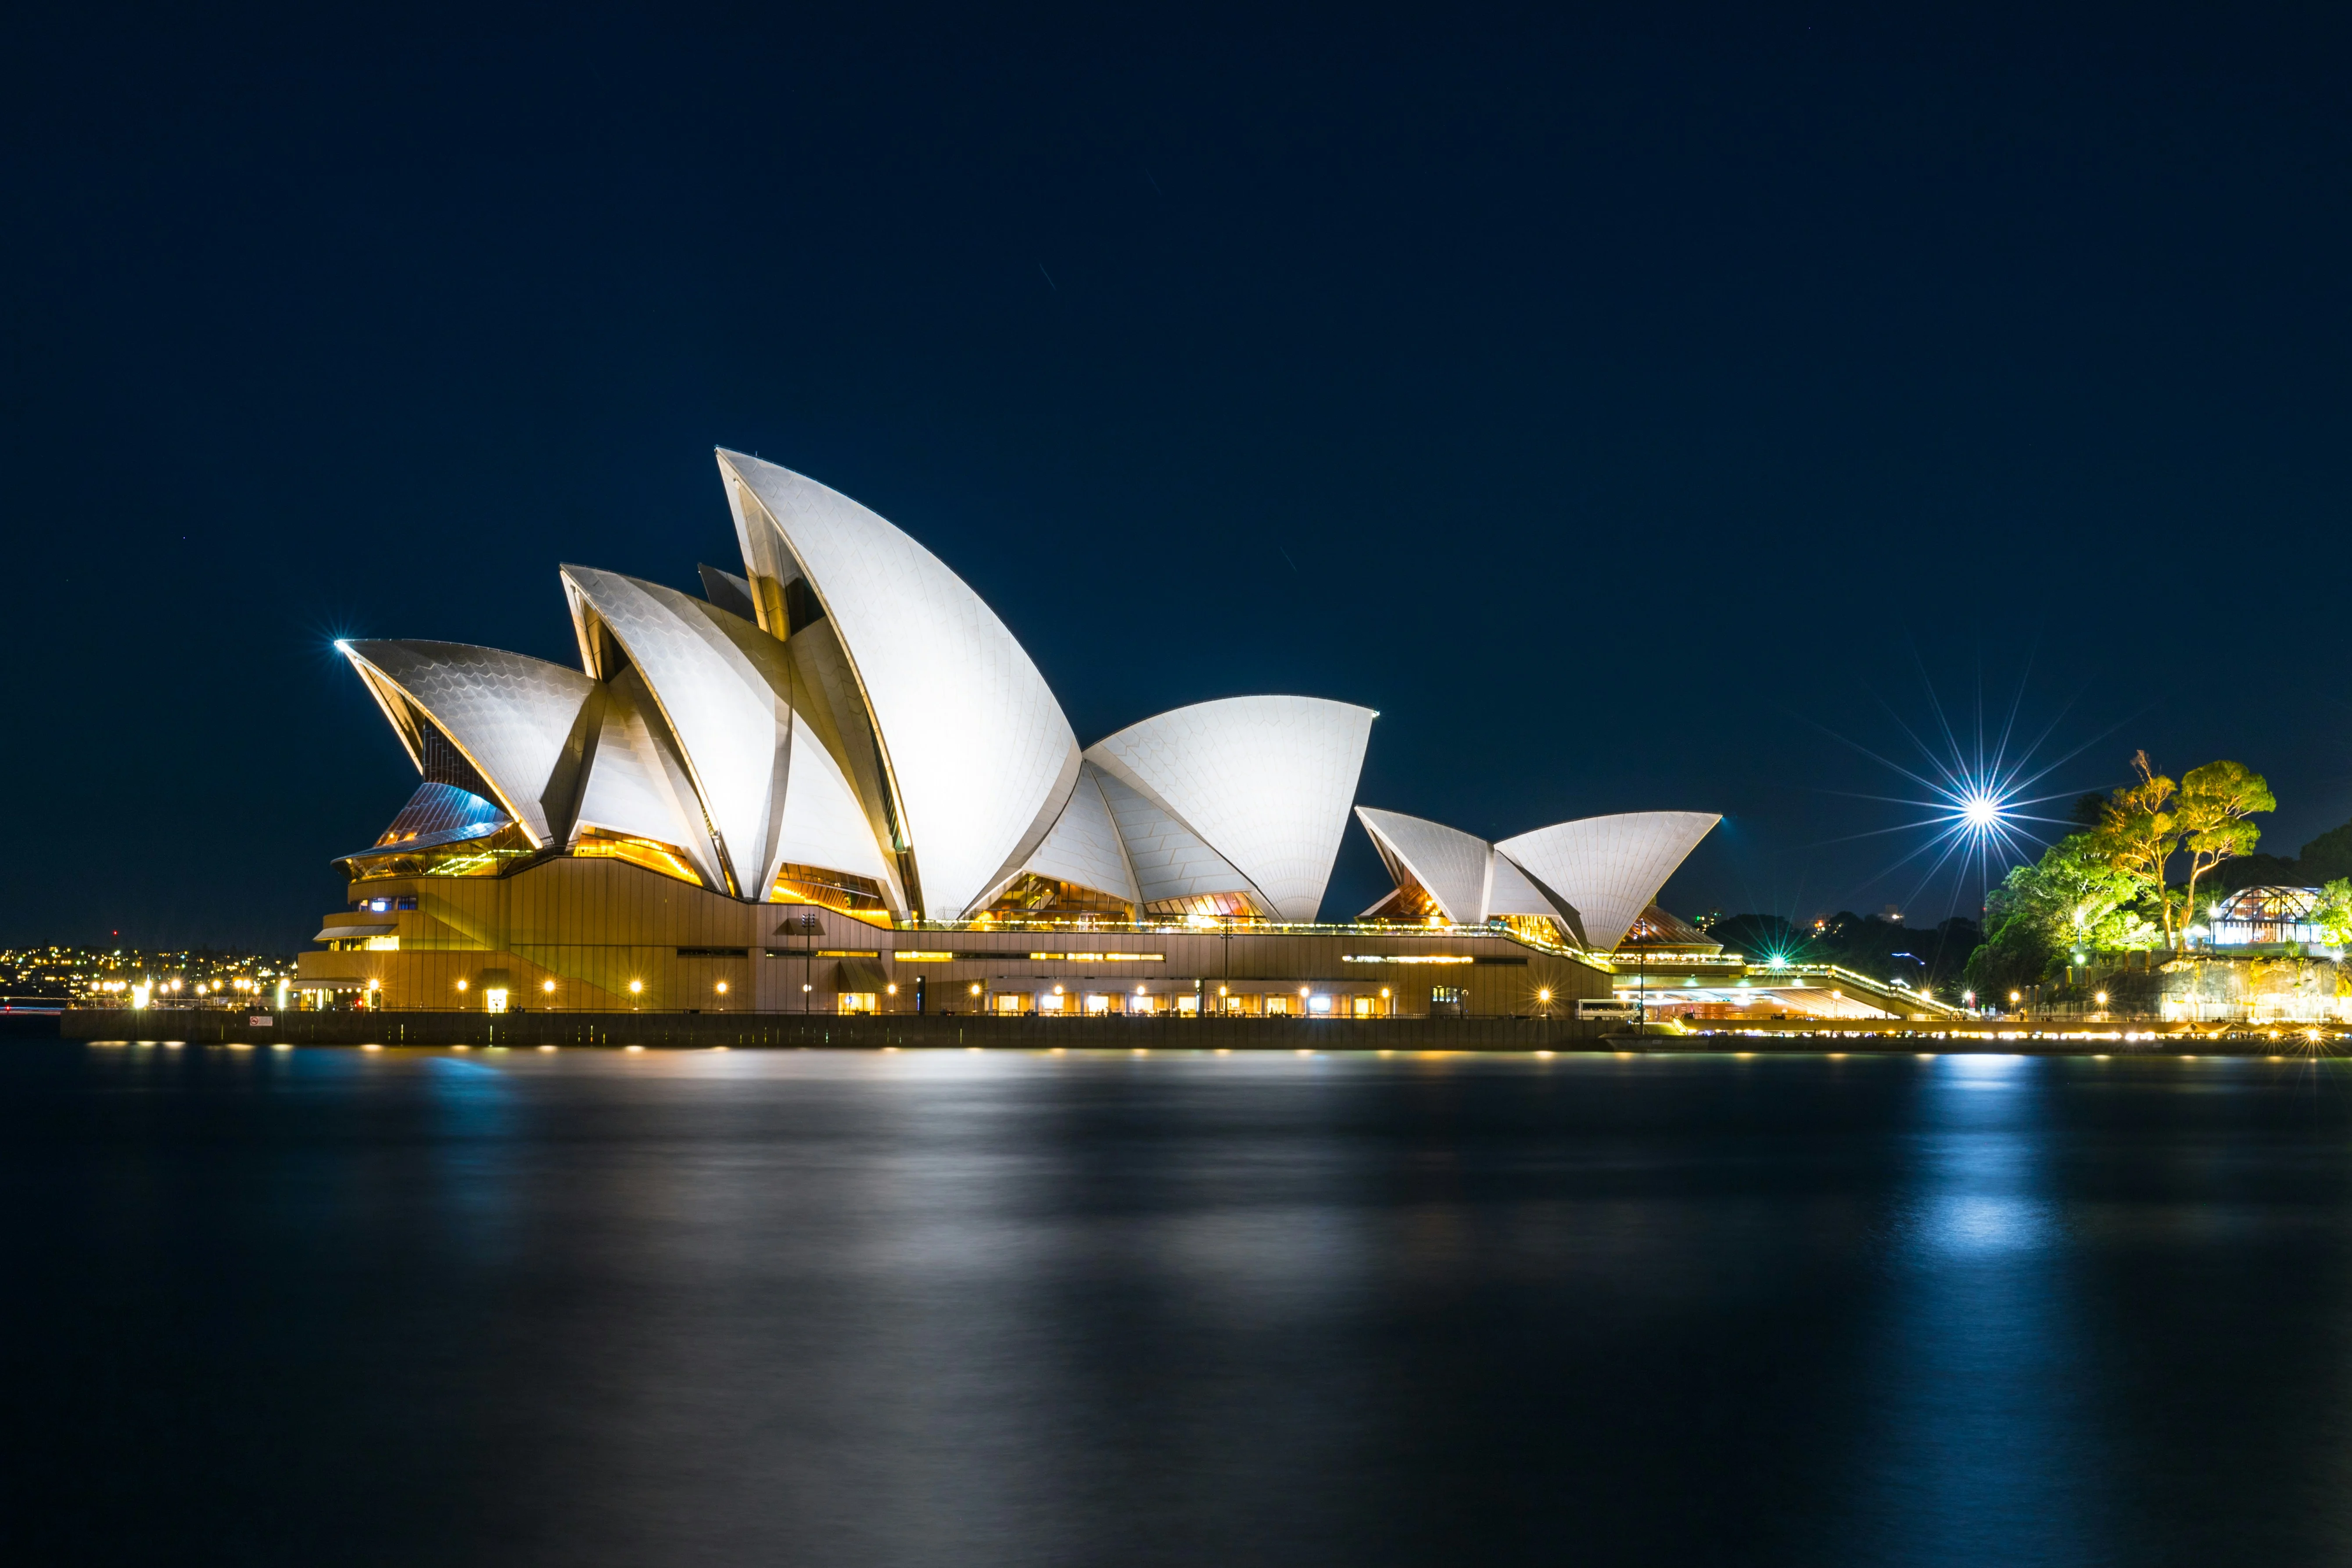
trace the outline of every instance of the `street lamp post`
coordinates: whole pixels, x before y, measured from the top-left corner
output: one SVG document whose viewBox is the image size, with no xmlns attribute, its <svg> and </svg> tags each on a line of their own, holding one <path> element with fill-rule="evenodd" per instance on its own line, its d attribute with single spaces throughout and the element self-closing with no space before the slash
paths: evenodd
<svg viewBox="0 0 2352 1568">
<path fill-rule="evenodd" d="M 795 934 L 799 937 L 803 958 L 803 1012 L 812 1011 L 814 942 L 816 935 L 822 932 L 823 923 L 814 912 L 804 909 L 786 918 L 778 928 L 779 934 Z"/>
</svg>

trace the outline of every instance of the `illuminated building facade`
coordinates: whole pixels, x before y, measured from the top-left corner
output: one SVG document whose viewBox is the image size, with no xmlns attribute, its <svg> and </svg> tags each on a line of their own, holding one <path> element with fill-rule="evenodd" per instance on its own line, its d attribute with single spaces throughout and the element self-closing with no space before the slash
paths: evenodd
<svg viewBox="0 0 2352 1568">
<path fill-rule="evenodd" d="M 745 573 L 701 567 L 702 596 L 581 565 L 560 570 L 579 647 L 579 668 L 464 644 L 353 640 L 338 645 L 399 736 L 422 777 L 414 796 L 372 845 L 340 858 L 353 902 L 324 921 L 297 983 L 311 1005 L 488 1009 L 1330 1014 L 1539 1014 L 1612 992 L 1610 952 L 1716 817 L 1660 812 L 1561 824 L 1494 844 L 1397 813 L 1359 813 L 1398 880 L 1398 890 L 1355 922 L 1317 924 L 1376 714 L 1348 703 L 1296 695 L 1234 698 L 1160 713 L 1083 748 L 1034 662 L 979 596 L 929 552 L 871 510 L 778 466 L 725 450 L 717 455 Z"/>
</svg>

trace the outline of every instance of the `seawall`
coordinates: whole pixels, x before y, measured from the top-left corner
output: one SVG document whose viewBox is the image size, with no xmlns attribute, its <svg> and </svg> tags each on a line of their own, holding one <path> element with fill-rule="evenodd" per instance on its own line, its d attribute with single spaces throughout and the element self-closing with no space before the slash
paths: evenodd
<svg viewBox="0 0 2352 1568">
<path fill-rule="evenodd" d="M 989 1016 L 982 1015 L 677 1014 L 673 1013 L 289 1012 L 256 1026 L 247 1013 L 205 1009 L 71 1009 L 38 1032 L 72 1040 L 177 1041 L 197 1044 L 431 1047 L 457 1046 L 832 1048 L 1087 1048 L 1450 1051 L 1635 1050 L 1656 1053 L 2154 1055 L 2268 1057 L 2334 1055 L 2347 1047 L 2341 1030 L 2216 1026 L 2184 1027 L 1874 1023 L 1632 1033 L 1622 1023 L 1509 1017 L 1369 1019 Z"/>
<path fill-rule="evenodd" d="M 1502 1051 L 1596 1047 L 1612 1025 L 1564 1019 L 1489 1017 L 1375 1019 L 1117 1017 L 992 1017 L 981 1015 L 677 1014 L 664 1013 L 284 1012 L 257 1027 L 245 1013 L 205 1009 L 75 1009 L 63 1014 L 58 1031 L 64 1038 L 85 1040 L 175 1040 L 194 1043 L 424 1046 L 644 1046 L 649 1047 L 921 1048 L 1079 1047 L 1197 1049 L 1429 1049 Z"/>
</svg>

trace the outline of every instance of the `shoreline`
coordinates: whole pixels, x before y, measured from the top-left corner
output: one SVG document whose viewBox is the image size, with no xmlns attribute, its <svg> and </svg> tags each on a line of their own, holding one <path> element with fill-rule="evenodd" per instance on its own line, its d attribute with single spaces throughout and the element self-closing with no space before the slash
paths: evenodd
<svg viewBox="0 0 2352 1568">
<path fill-rule="evenodd" d="M 1979 1027 L 1886 1023 L 1802 1027 L 1628 1028 L 1620 1021 L 1494 1017 L 1370 1019 L 1035 1017 L 720 1014 L 245 1013 L 210 1010 L 68 1009 L 47 1029 L 11 1029 L 7 1037 L 110 1043 L 339 1047 L 829 1049 L 1020 1049 L 1052 1048 L 1171 1050 L 1810 1055 L 2000 1055 L 2264 1058 L 2327 1055 L 2347 1046 L 2346 1030 L 2331 1026 L 2160 1026 L 2007 1023 Z"/>
</svg>

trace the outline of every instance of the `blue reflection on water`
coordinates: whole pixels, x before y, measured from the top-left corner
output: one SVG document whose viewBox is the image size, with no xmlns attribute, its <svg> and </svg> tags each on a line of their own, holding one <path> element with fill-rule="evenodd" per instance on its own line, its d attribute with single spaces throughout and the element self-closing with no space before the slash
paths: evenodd
<svg viewBox="0 0 2352 1568">
<path fill-rule="evenodd" d="M 513 1243 L 519 1205 L 529 1200 L 518 1188 L 520 1155 L 527 1146 L 518 1142 L 520 1107 L 514 1084 L 503 1070 L 467 1057 L 433 1054 L 416 1062 L 432 1110 L 431 1131 L 433 1189 L 446 1229 L 445 1240 L 478 1262 L 504 1252 Z M 383 1068 L 399 1072 L 410 1065 L 403 1058 Z"/>
<path fill-rule="evenodd" d="M 1979 1194 L 1950 1194 L 1936 1201 L 1935 1208 L 1923 1218 L 1927 1243 L 1946 1256 L 1962 1256 L 2042 1247 L 2050 1243 L 2053 1219 L 2049 1205 L 2026 1199 Z"/>
<path fill-rule="evenodd" d="M 0 1211 L 20 1288 L 0 1293 L 0 1370 L 27 1439 L 12 1458 L 42 1561 L 181 1561 L 196 1516 L 255 1562 L 1349 1563 L 2012 1563 L 2344 1561 L 2352 1353 L 2352 1098 L 2260 1063 L 2066 1062 L 2006 1058 L 1114 1058 L 948 1054 L 72 1051 L 0 1056 Z"/>
<path fill-rule="evenodd" d="M 1898 1194 L 1885 1235 L 1888 1298 L 1878 1316 L 1871 1380 L 1874 1416 L 1863 1454 L 1867 1493 L 1854 1518 L 1856 1553 L 1866 1560 L 1957 1563 L 2097 1562 L 2105 1500 L 2089 1459 L 2099 1440 L 2087 1415 L 2080 1308 L 2063 1259 L 2063 1218 L 2047 1160 L 2049 1062 L 2033 1058 L 1945 1056 L 1919 1065 L 1908 1190 Z"/>
</svg>

